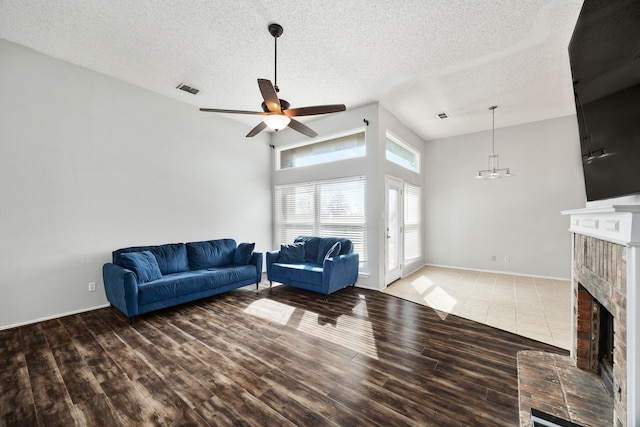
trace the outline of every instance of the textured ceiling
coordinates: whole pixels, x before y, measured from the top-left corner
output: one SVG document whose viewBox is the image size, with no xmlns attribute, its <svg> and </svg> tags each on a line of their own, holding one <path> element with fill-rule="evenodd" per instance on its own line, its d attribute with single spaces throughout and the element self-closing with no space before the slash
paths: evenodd
<svg viewBox="0 0 640 427">
<path fill-rule="evenodd" d="M 273 39 L 266 29 L 274 21 L 284 26 L 284 33 L 278 40 L 278 83 L 281 95 L 295 107 L 319 104 L 345 103 L 348 109 L 378 101 L 425 140 L 491 129 L 490 105 L 497 105 L 496 128 L 568 115 L 575 113 L 567 47 L 583 1 L 579 0 L 450 0 L 443 1 L 317 0 L 189 0 L 0 0 L 0 38 L 105 74 L 199 107 L 257 110 L 261 101 L 256 78 L 274 79 Z M 180 82 L 201 89 L 196 96 L 175 89 Z M 228 115 L 247 124 L 247 132 L 256 123 L 256 117 Z M 442 121 L 436 115 L 444 111 L 451 117 Z"/>
</svg>

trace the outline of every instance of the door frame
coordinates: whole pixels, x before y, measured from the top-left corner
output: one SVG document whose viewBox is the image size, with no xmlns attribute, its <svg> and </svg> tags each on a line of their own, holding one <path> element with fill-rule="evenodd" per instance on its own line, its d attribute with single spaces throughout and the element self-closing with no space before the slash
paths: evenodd
<svg viewBox="0 0 640 427">
<path fill-rule="evenodd" d="M 385 287 L 402 277 L 403 255 L 404 200 L 403 195 L 404 180 L 390 175 L 385 175 L 385 218 L 383 226 L 384 254 L 384 283 Z M 397 190 L 398 194 L 396 210 L 397 212 L 397 226 L 395 230 L 389 230 L 390 212 L 390 198 L 389 194 L 391 189 Z M 396 266 L 390 270 L 390 255 L 389 251 L 390 235 L 390 231 L 397 233 L 396 246 Z"/>
</svg>

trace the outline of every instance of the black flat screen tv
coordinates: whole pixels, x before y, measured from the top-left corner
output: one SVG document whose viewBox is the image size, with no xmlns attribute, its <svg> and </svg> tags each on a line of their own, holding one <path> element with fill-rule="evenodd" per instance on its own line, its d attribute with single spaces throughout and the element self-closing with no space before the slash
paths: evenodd
<svg viewBox="0 0 640 427">
<path fill-rule="evenodd" d="M 585 0 L 569 46 L 569 54 L 574 87 L 576 110 L 578 121 L 585 186 L 588 201 L 601 200 L 640 193 L 640 0 Z"/>
</svg>

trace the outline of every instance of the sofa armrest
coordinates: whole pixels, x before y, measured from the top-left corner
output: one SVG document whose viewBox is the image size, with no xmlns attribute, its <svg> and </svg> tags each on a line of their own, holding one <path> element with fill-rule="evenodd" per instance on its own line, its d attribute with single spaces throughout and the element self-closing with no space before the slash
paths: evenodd
<svg viewBox="0 0 640 427">
<path fill-rule="evenodd" d="M 134 272 L 111 263 L 106 263 L 103 267 L 103 279 L 107 298 L 110 303 L 129 317 L 139 314 L 138 307 L 138 289 L 137 278 Z"/>
<path fill-rule="evenodd" d="M 280 251 L 269 251 L 267 252 L 266 253 L 266 265 L 267 277 L 271 282 L 271 270 L 272 264 L 278 262 L 279 260 L 280 255 Z"/>
<path fill-rule="evenodd" d="M 262 279 L 263 257 L 263 253 L 261 252 L 253 252 L 248 265 L 252 265 L 256 266 L 257 274 L 256 280 L 256 284 L 260 283 Z"/>
<path fill-rule="evenodd" d="M 359 265 L 359 254 L 355 253 L 350 253 L 326 259 L 323 264 L 323 290 L 328 294 L 357 282 Z"/>
</svg>

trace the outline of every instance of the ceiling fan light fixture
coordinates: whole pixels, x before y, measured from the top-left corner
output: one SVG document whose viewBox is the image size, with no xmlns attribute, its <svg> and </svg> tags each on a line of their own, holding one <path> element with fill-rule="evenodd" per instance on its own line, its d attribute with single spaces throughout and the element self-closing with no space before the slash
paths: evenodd
<svg viewBox="0 0 640 427">
<path fill-rule="evenodd" d="M 263 122 L 271 129 L 275 131 L 281 130 L 287 127 L 291 120 L 291 119 L 283 114 L 273 113 L 275 114 L 268 114 L 263 118 Z"/>
</svg>

